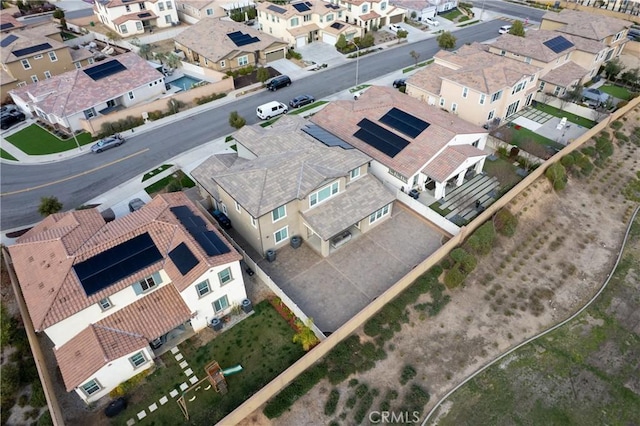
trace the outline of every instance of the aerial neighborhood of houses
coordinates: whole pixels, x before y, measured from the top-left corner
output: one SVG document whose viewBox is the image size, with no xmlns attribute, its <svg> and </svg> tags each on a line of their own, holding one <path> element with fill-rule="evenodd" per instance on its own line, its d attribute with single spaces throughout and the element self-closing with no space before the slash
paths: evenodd
<svg viewBox="0 0 640 426">
<path fill-rule="evenodd" d="M 162 369 L 173 356 L 185 370 L 180 381 L 155 403 L 134 407 L 129 425 L 153 418 L 177 399 L 187 419 L 189 399 L 209 383 L 224 396 L 221 376 L 230 370 L 188 367 L 176 348 L 193 335 L 220 337 L 259 313 L 256 286 L 268 289 L 272 304 L 298 318 L 292 322 L 295 332 L 308 331 L 320 342 L 336 331 L 488 208 L 515 184 L 628 101 L 606 93 L 601 78 L 627 55 L 636 60 L 625 87 L 639 89 L 640 49 L 633 33 L 639 1 L 601 15 L 575 9 L 547 10 L 535 24 L 527 18 L 496 22 L 493 37 L 444 47 L 440 37 L 492 22 L 488 10 L 453 0 L 297 0 L 282 2 L 239 0 L 94 0 L 89 14 L 55 11 L 52 19 L 22 19 L 29 12 L 23 4 L 0 11 L 1 81 L 3 162 L 28 162 L 31 155 L 18 156 L 21 137 L 36 141 L 42 131 L 59 141 L 69 141 L 74 154 L 84 143 L 98 142 L 82 155 L 92 156 L 85 175 L 119 161 L 118 153 L 163 126 L 178 126 L 204 111 L 210 114 L 234 102 L 227 129 L 216 128 L 215 145 L 202 145 L 188 167 L 178 170 L 175 159 L 148 160 L 144 181 L 165 183 L 165 187 L 137 194 L 122 194 L 119 206 L 86 200 L 82 209 L 52 212 L 13 239 L 7 249 L 15 274 L 16 297 L 23 301 L 29 327 L 57 367 L 45 387 L 67 391 L 57 398 L 76 398 L 111 415 L 127 408 L 117 391 L 143 373 Z M 393 73 L 370 82 L 357 80 L 369 61 L 411 45 Z M 348 62 L 349 82 L 355 66 L 355 87 L 337 75 L 321 84 L 313 80 Z M 432 58 L 420 57 L 420 44 L 437 38 L 441 48 Z M 502 154 L 509 169 L 509 179 L 486 168 Z M 385 258 L 368 257 L 372 245 L 388 245 L 391 255 Z M 159 176 L 192 182 L 174 193 Z M 258 115 L 241 117 L 242 105 L 251 105 Z M 230 358 L 221 351 L 206 356 L 207 361 Z M 529 137 L 518 141 L 515 129 L 525 127 Z M 61 155 L 60 161 L 80 161 L 81 157 Z M 52 8 L 36 15 L 51 18 Z M 349 290 L 343 281 L 360 283 Z M 96 154 L 129 141 L 124 147 Z M 447 17 L 465 16 L 459 23 Z M 501 23 L 511 28 L 498 32 Z"/>
</svg>

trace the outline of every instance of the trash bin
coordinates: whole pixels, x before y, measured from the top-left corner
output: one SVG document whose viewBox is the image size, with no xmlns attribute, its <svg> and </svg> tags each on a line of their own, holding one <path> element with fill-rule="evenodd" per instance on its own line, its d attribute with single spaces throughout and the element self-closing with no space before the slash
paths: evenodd
<svg viewBox="0 0 640 426">
<path fill-rule="evenodd" d="M 299 236 L 292 236 L 290 242 L 290 246 L 295 249 L 299 248 L 302 244 L 302 238 Z"/>
<path fill-rule="evenodd" d="M 251 301 L 248 299 L 244 299 L 242 302 L 241 307 L 243 311 L 243 312 L 248 313 L 252 311 L 253 309 L 253 307 Z"/>
<path fill-rule="evenodd" d="M 266 259 L 268 262 L 272 262 L 276 260 L 276 251 L 272 249 L 268 249 L 266 252 Z"/>
<path fill-rule="evenodd" d="M 215 318 L 211 320 L 211 327 L 212 327 L 214 331 L 220 331 L 223 327 L 223 323 L 220 319 L 216 318 Z"/>
</svg>

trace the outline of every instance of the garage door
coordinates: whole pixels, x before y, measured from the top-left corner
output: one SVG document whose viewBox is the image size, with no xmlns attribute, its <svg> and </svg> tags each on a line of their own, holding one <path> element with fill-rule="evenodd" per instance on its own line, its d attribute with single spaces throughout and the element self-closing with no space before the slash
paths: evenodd
<svg viewBox="0 0 640 426">
<path fill-rule="evenodd" d="M 285 58 L 285 51 L 286 50 L 283 49 L 279 50 L 266 53 L 266 61 L 269 62 Z"/>
<path fill-rule="evenodd" d="M 402 23 L 403 21 L 403 16 L 405 15 L 397 15 L 389 18 L 390 23 Z"/>
<path fill-rule="evenodd" d="M 306 36 L 301 36 L 303 37 L 298 37 L 296 40 L 296 47 L 302 47 L 306 45 L 306 40 L 307 40 Z"/>
<path fill-rule="evenodd" d="M 331 34 L 325 33 L 323 33 L 322 41 L 325 43 L 332 45 L 335 45 L 337 41 L 337 40 L 336 36 Z"/>
</svg>

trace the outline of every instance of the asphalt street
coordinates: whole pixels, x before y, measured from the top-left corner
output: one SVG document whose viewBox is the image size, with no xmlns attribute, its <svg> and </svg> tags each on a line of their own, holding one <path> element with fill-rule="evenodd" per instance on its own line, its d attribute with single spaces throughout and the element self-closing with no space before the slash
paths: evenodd
<svg viewBox="0 0 640 426">
<path fill-rule="evenodd" d="M 107 151 L 99 155 L 89 154 L 50 164 L 30 165 L 3 164 L 0 170 L 1 188 L 0 206 L 1 212 L 0 227 L 6 230 L 33 223 L 41 219 L 36 210 L 41 197 L 55 196 L 62 202 L 66 209 L 75 207 L 99 195 L 185 151 L 222 136 L 230 134 L 233 130 L 228 123 L 229 113 L 234 110 L 247 119 L 248 124 L 258 122 L 254 109 L 259 105 L 272 100 L 286 102 L 299 94 L 312 93 L 318 100 L 348 89 L 353 85 L 356 63 L 353 61 L 304 78 L 304 84 L 295 81 L 290 87 L 282 89 L 274 93 L 265 91 L 248 96 L 168 125 L 130 138 L 127 143 L 117 149 Z M 420 58 L 430 58 L 439 50 L 435 38 L 394 48 L 380 53 L 360 57 L 359 80 L 364 82 L 397 71 L 401 76 L 401 69 L 413 65 L 414 61 L 409 52 L 414 50 L 420 54 Z M 505 23 L 496 20 L 475 25 L 456 31 L 457 45 L 495 38 L 499 27 Z"/>
</svg>

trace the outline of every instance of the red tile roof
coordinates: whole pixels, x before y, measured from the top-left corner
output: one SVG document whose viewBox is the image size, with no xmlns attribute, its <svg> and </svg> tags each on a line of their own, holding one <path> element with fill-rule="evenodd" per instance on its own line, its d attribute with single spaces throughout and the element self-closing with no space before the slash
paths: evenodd
<svg viewBox="0 0 640 426">
<path fill-rule="evenodd" d="M 468 158 L 477 157 L 483 157 L 487 155 L 485 152 L 470 145 L 453 145 L 446 148 L 425 167 L 422 172 L 438 182 L 444 182 L 453 176 L 452 175 Z"/>
</svg>

